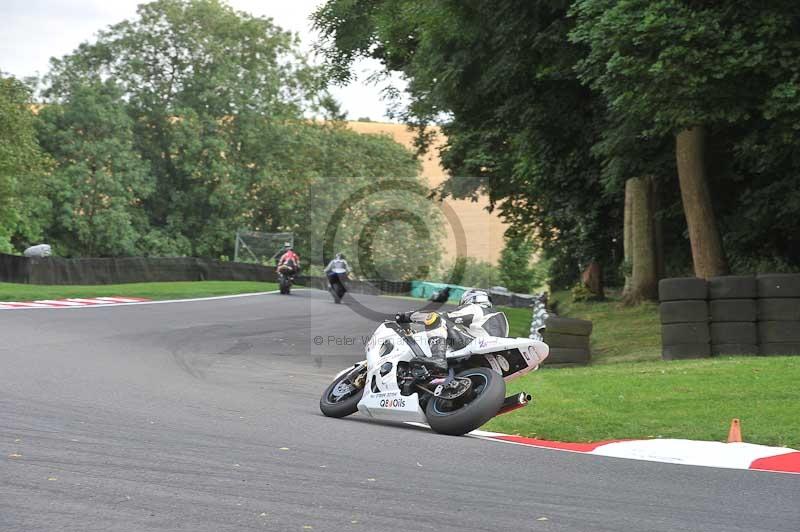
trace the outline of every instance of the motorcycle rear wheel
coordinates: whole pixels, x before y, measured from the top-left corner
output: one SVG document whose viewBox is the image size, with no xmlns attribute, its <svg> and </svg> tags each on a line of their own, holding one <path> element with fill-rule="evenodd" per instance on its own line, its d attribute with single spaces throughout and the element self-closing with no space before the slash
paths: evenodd
<svg viewBox="0 0 800 532">
<path fill-rule="evenodd" d="M 334 392 L 339 384 L 344 382 L 348 378 L 348 373 L 346 373 L 336 379 L 325 389 L 320 400 L 320 410 L 325 416 L 337 418 L 345 417 L 354 413 L 358 410 L 357 406 L 363 395 L 364 389 L 363 387 L 353 392 L 346 397 L 336 400 Z"/>
<path fill-rule="evenodd" d="M 280 292 L 282 294 L 288 295 L 290 294 L 291 286 L 291 281 L 285 277 L 281 277 L 279 280 Z"/>
<path fill-rule="evenodd" d="M 487 422 L 499 412 L 505 397 L 505 383 L 502 376 L 489 368 L 474 368 L 457 373 L 456 377 L 468 378 L 473 381 L 473 388 L 472 397 L 463 404 L 458 404 L 435 397 L 431 397 L 426 406 L 425 411 L 428 423 L 435 432 L 450 435 L 462 435 L 478 428 Z"/>
</svg>

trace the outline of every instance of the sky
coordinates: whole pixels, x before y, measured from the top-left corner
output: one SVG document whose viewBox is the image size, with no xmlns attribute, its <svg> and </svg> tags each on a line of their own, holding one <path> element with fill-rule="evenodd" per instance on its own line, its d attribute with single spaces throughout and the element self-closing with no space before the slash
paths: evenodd
<svg viewBox="0 0 800 532">
<path fill-rule="evenodd" d="M 98 31 L 123 20 L 135 17 L 137 5 L 145 0 L 0 0 L 0 20 L 2 24 L 0 35 L 0 70 L 20 78 L 46 74 L 50 57 L 60 57 L 69 53 L 84 41 L 93 41 Z M 254 15 L 271 17 L 277 25 L 300 36 L 302 49 L 310 54 L 317 35 L 311 28 L 309 16 L 324 0 L 227 0 L 237 10 L 248 12 Z M 363 60 L 355 65 L 357 80 L 345 87 L 331 87 L 331 91 L 351 119 L 367 117 L 373 120 L 388 121 L 385 113 L 387 104 L 381 100 L 380 87 L 366 82 L 367 75 L 381 69 L 377 61 Z"/>
</svg>

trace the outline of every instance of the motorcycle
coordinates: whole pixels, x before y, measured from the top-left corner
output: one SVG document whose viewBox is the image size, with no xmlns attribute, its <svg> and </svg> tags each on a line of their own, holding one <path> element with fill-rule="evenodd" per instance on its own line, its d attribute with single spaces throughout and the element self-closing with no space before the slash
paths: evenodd
<svg viewBox="0 0 800 532">
<path fill-rule="evenodd" d="M 294 281 L 295 270 L 290 266 L 282 265 L 277 268 L 277 278 L 281 294 L 288 295 L 290 294 L 292 285 Z"/>
<path fill-rule="evenodd" d="M 322 394 L 319 407 L 325 416 L 340 418 L 359 412 L 370 418 L 425 423 L 440 434 L 462 435 L 478 428 L 495 416 L 526 406 L 532 398 L 525 391 L 505 398 L 505 383 L 536 369 L 550 352 L 546 343 L 525 338 L 508 338 L 508 321 L 502 311 L 459 317 L 456 312 L 442 317 L 447 325 L 447 370 L 430 370 L 427 365 L 415 362 L 431 355 L 426 332 L 418 324 L 425 319 L 420 313 L 396 315 L 394 320 L 385 320 L 376 330 L 365 347 L 366 360 L 339 372 Z"/>
<path fill-rule="evenodd" d="M 344 282 L 348 277 L 346 273 L 336 273 L 332 272 L 327 275 L 329 283 L 329 291 L 333 297 L 336 304 L 341 304 L 343 298 L 347 291 Z"/>
</svg>

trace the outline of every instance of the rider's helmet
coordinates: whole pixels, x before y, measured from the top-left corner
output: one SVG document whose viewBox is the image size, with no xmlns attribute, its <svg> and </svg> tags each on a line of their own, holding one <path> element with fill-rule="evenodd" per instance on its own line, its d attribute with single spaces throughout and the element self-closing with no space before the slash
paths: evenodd
<svg viewBox="0 0 800 532">
<path fill-rule="evenodd" d="M 335 259 L 340 260 L 345 260 L 345 255 L 342 253 L 340 252 L 335 255 Z"/>
<path fill-rule="evenodd" d="M 291 250 L 293 247 L 292 243 L 287 241 L 287 242 L 284 243 L 284 250 Z"/>
<path fill-rule="evenodd" d="M 461 306 L 471 304 L 477 304 L 486 307 L 491 307 L 492 303 L 488 293 L 484 290 L 472 289 L 468 289 L 463 294 L 458 305 Z"/>
</svg>

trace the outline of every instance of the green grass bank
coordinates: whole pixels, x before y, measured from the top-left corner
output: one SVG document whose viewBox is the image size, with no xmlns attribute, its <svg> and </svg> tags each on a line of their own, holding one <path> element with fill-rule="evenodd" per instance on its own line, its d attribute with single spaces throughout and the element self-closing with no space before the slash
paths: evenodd
<svg viewBox="0 0 800 532">
<path fill-rule="evenodd" d="M 800 398 L 800 357 L 725 357 L 712 359 L 660 362 L 623 363 L 574 368 L 545 368 L 508 383 L 508 393 L 526 391 L 534 396 L 534 403 L 520 410 L 496 418 L 484 427 L 488 430 L 553 440 L 578 442 L 634 438 L 682 438 L 725 442 L 732 417 L 741 419 L 743 437 L 746 442 L 800 448 Z"/>
<path fill-rule="evenodd" d="M 27 301 L 51 299 L 125 296 L 161 300 L 197 298 L 269 291 L 277 289 L 277 284 L 260 282 L 220 281 L 199 281 L 197 282 L 171 282 L 137 283 L 110 285 L 40 285 L 0 283 L 0 301 Z"/>
</svg>

